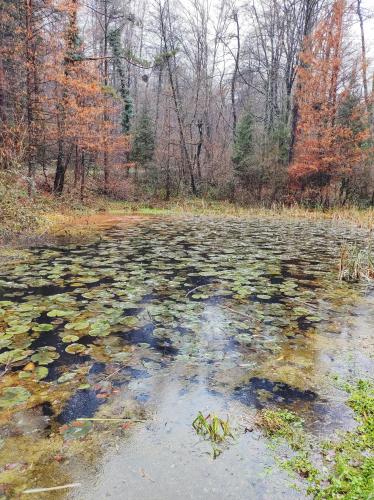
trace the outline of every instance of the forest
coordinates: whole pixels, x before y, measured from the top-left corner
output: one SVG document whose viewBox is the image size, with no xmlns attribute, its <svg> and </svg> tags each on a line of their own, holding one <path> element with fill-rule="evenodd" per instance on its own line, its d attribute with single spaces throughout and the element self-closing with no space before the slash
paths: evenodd
<svg viewBox="0 0 374 500">
<path fill-rule="evenodd" d="M 97 500 L 374 500 L 374 0 L 0 0 L 0 500 Z"/>
<path fill-rule="evenodd" d="M 234 0 L 217 1 L 191 0 L 185 5 L 180 1 L 158 0 L 150 3 L 116 0 L 41 0 L 19 1 L 3 0 L 1 4 L 0 129 L 0 170 L 4 184 L 19 184 L 32 198 L 37 192 L 60 196 L 67 193 L 80 200 L 103 195 L 117 200 L 152 199 L 168 200 L 174 197 L 196 197 L 267 206 L 278 203 L 314 206 L 374 205 L 373 158 L 373 78 L 368 53 L 371 39 L 365 27 L 372 14 L 359 0 L 260 0 L 237 5 Z"/>
</svg>

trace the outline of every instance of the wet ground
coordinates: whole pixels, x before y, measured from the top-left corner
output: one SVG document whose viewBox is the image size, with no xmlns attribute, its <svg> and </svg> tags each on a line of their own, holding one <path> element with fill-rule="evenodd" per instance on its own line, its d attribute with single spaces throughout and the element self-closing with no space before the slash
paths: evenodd
<svg viewBox="0 0 374 500">
<path fill-rule="evenodd" d="M 252 422 L 256 410 L 265 407 L 289 408 L 304 417 L 308 431 L 319 438 L 354 425 L 350 409 L 345 404 L 346 396 L 334 379 L 350 380 L 371 375 L 373 364 L 374 293 L 364 284 L 348 284 L 337 281 L 337 264 L 341 242 L 361 240 L 365 235 L 343 226 L 324 222 L 190 218 L 147 220 L 131 226 L 121 223 L 105 231 L 95 243 L 73 244 L 62 240 L 54 246 L 31 248 L 22 261 L 5 263 L 0 269 L 0 433 L 0 492 L 11 498 L 30 488 L 50 487 L 73 483 L 81 484 L 59 492 L 34 494 L 39 498 L 209 499 L 214 498 L 305 498 L 304 492 L 293 489 L 289 476 L 278 468 L 271 448 Z M 211 444 L 198 438 L 191 424 L 199 411 L 229 417 L 235 436 L 213 461 Z"/>
</svg>

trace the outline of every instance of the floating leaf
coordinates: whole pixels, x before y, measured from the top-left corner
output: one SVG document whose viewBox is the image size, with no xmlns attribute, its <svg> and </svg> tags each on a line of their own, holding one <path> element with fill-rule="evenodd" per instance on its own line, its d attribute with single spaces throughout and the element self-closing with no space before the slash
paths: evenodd
<svg viewBox="0 0 374 500">
<path fill-rule="evenodd" d="M 31 394 L 28 390 L 23 387 L 8 387 L 3 390 L 0 396 L 0 408 L 8 408 L 25 403 L 31 396 Z"/>
<path fill-rule="evenodd" d="M 47 313 L 47 316 L 50 317 L 66 317 L 73 316 L 77 313 L 75 311 L 61 310 L 57 309 L 53 309 Z"/>
<path fill-rule="evenodd" d="M 6 334 L 10 334 L 15 335 L 25 333 L 29 331 L 31 326 L 30 324 L 24 324 L 22 325 L 14 325 L 9 328 L 6 330 Z"/>
<path fill-rule="evenodd" d="M 52 363 L 52 362 L 60 357 L 58 353 L 57 352 L 56 353 L 54 348 L 48 347 L 43 347 L 39 349 L 37 353 L 36 353 L 31 357 L 32 361 L 37 363 L 40 365 L 46 365 Z"/>
<path fill-rule="evenodd" d="M 108 336 L 110 333 L 110 323 L 106 320 L 98 320 L 91 324 L 91 325 L 90 329 L 88 333 L 90 336 L 94 336 L 101 337 Z"/>
<path fill-rule="evenodd" d="M 83 345 L 78 343 L 72 343 L 65 348 L 65 351 L 70 354 L 79 354 L 85 351 L 86 349 L 87 348 Z"/>
<path fill-rule="evenodd" d="M 139 322 L 138 318 L 137 318 L 134 316 L 128 316 L 124 318 L 123 317 L 120 321 L 120 324 L 125 326 L 128 327 L 133 328 L 137 326 L 138 326 Z"/>
<path fill-rule="evenodd" d="M 55 327 L 54 325 L 47 323 L 40 323 L 42 324 L 37 324 L 32 327 L 32 328 L 34 331 L 45 332 L 53 330 Z"/>
<path fill-rule="evenodd" d="M 72 380 L 76 377 L 77 374 L 75 373 L 65 373 L 57 379 L 57 383 L 61 384 L 67 382 L 71 381 Z"/>
<path fill-rule="evenodd" d="M 68 323 L 65 325 L 65 329 L 82 330 L 87 329 L 90 325 L 90 323 L 86 320 L 82 320 L 84 321 L 80 321 Z"/>
<path fill-rule="evenodd" d="M 84 438 L 92 429 L 92 422 L 88 421 L 76 421 L 66 426 L 62 426 L 62 433 L 64 440 L 71 440 Z"/>
<path fill-rule="evenodd" d="M 91 385 L 90 387 L 90 384 L 82 384 L 78 386 L 78 390 L 85 390 L 90 389 Z"/>
<path fill-rule="evenodd" d="M 35 351 L 19 349 L 13 349 L 15 350 L 7 351 L 5 352 L 0 354 L 0 364 L 10 364 L 14 362 L 20 361 L 28 357 L 28 356 L 34 352 Z"/>
<path fill-rule="evenodd" d="M 35 369 L 34 376 L 37 381 L 39 381 L 47 377 L 49 372 L 48 368 L 44 366 L 39 366 Z"/>
<path fill-rule="evenodd" d="M 306 316 L 306 319 L 311 322 L 319 322 L 323 319 L 322 318 L 316 315 L 309 315 L 311 316 Z"/>
<path fill-rule="evenodd" d="M 80 339 L 79 338 L 79 337 L 75 335 L 64 335 L 66 336 L 62 337 L 62 341 L 65 343 L 70 343 L 75 342 Z"/>
</svg>

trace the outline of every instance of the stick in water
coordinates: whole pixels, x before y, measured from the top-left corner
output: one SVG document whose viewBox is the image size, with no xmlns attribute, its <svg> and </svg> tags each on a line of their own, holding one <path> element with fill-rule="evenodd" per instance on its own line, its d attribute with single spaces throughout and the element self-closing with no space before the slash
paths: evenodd
<svg viewBox="0 0 374 500">
<path fill-rule="evenodd" d="M 40 488 L 28 489 L 23 491 L 23 494 L 31 494 L 45 492 L 54 491 L 69 488 L 81 487 L 81 483 L 71 483 L 69 484 L 52 487 Z"/>
</svg>

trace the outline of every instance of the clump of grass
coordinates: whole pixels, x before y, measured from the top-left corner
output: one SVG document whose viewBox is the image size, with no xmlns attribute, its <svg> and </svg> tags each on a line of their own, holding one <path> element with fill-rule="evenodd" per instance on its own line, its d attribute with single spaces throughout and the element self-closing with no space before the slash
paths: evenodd
<svg viewBox="0 0 374 500">
<path fill-rule="evenodd" d="M 309 457 L 309 453 L 306 451 L 301 451 L 291 458 L 292 459 L 287 460 L 282 464 L 285 469 L 298 474 L 301 477 L 311 482 L 316 481 L 318 477 L 319 472 L 317 468 L 313 465 Z"/>
<path fill-rule="evenodd" d="M 374 280 L 374 257 L 370 245 L 365 248 L 360 248 L 356 245 L 349 245 L 345 244 L 341 247 L 339 267 L 339 279 L 348 282 L 357 282 L 363 280 Z"/>
<path fill-rule="evenodd" d="M 255 424 L 269 437 L 279 437 L 284 438 L 292 444 L 296 436 L 302 428 L 303 420 L 296 414 L 286 409 L 263 409 L 256 414 Z M 297 441 L 295 439 L 295 447 Z"/>
<path fill-rule="evenodd" d="M 196 433 L 212 443 L 213 454 L 213 458 L 217 458 L 222 453 L 222 449 L 216 444 L 221 444 L 229 438 L 233 438 L 233 434 L 229 423 L 229 419 L 224 420 L 215 415 L 208 415 L 205 417 L 200 411 L 192 424 L 192 426 L 196 432 Z"/>
</svg>

